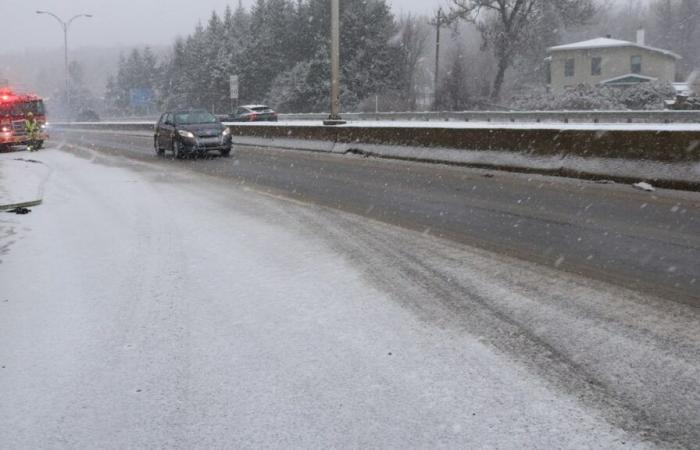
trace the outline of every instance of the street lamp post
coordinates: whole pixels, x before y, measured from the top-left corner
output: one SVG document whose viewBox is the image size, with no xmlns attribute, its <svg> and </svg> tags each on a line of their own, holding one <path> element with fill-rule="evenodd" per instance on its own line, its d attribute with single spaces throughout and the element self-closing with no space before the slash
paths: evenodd
<svg viewBox="0 0 700 450">
<path fill-rule="evenodd" d="M 59 16 L 51 12 L 39 10 L 35 13 L 49 15 L 56 19 L 62 27 L 64 34 L 64 53 L 65 75 L 65 85 L 66 107 L 67 113 L 70 114 L 70 77 L 69 72 L 68 49 L 68 32 L 72 22 L 81 17 L 91 18 L 92 14 L 77 14 L 67 21 L 62 20 Z"/>
<path fill-rule="evenodd" d="M 331 112 L 330 117 L 323 123 L 326 125 L 341 125 L 347 123 L 341 119 L 340 112 L 340 19 L 339 0 L 331 0 L 331 92 Z"/>
</svg>

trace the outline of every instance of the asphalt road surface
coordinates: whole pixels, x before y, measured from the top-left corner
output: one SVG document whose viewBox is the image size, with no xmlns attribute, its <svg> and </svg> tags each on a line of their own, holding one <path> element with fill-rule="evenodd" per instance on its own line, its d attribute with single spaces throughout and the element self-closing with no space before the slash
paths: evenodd
<svg viewBox="0 0 700 450">
<path fill-rule="evenodd" d="M 52 174 L 44 186 L 44 203 L 26 215 L 0 214 L 0 449 L 217 448 L 698 448 L 700 435 L 700 316 L 697 308 L 514 258 L 307 202 L 293 201 L 247 183 L 231 183 L 231 176 L 209 176 L 190 168 L 230 162 L 226 160 L 187 163 L 114 157 L 102 151 L 51 149 L 23 156 L 47 166 Z"/>
<path fill-rule="evenodd" d="M 211 158 L 207 160 L 173 161 L 166 157 L 159 160 L 167 167 L 176 166 L 227 178 L 240 184 L 249 184 L 285 196 L 358 214 L 385 222 L 567 271 L 698 307 L 700 303 L 700 194 L 665 190 L 649 193 L 637 191 L 632 186 L 603 184 L 588 181 L 413 163 L 347 156 L 241 147 L 234 159 Z M 91 132 L 74 132 L 58 138 L 115 154 L 150 161 L 155 159 L 150 135 Z"/>
</svg>

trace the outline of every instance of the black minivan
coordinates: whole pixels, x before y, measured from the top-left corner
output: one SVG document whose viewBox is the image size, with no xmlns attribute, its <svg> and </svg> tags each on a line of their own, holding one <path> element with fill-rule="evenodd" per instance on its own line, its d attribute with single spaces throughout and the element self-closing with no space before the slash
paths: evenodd
<svg viewBox="0 0 700 450">
<path fill-rule="evenodd" d="M 223 156 L 230 156 L 232 145 L 230 129 L 222 124 L 215 116 L 204 110 L 180 110 L 182 111 L 164 112 L 155 127 L 154 145 L 157 155 L 163 155 L 167 149 L 172 151 L 175 158 L 179 159 L 189 155 L 203 155 L 211 151 L 217 151 Z"/>
</svg>

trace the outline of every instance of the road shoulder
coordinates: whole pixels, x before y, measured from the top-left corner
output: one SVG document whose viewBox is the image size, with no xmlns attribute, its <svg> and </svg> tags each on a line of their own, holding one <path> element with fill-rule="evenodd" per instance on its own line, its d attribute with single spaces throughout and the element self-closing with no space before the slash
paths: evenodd
<svg viewBox="0 0 700 450">
<path fill-rule="evenodd" d="M 36 206 L 42 203 L 45 185 L 50 175 L 50 168 L 41 161 L 41 157 L 24 152 L 15 152 L 6 154 L 0 154 L 0 210 L 8 210 L 16 208 Z"/>
</svg>

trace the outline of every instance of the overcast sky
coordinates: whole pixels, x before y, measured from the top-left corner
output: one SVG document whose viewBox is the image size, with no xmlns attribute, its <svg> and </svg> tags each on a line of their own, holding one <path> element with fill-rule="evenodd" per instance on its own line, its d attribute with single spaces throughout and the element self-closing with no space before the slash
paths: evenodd
<svg viewBox="0 0 700 450">
<path fill-rule="evenodd" d="M 0 41 L 6 44 L 0 52 L 11 50 L 21 51 L 27 48 L 57 48 L 63 45 L 63 35 L 59 25 L 52 17 L 36 15 L 35 10 L 49 10 L 65 19 L 79 13 L 94 13 L 93 19 L 80 19 L 73 24 L 70 33 L 70 46 L 106 46 L 147 44 L 152 45 L 170 44 L 175 36 L 190 34 L 198 20 L 206 21 L 213 8 L 222 12 L 227 4 L 237 5 L 238 0 L 0 0 L 0 15 L 3 23 L 0 27 Z M 390 0 L 395 12 L 417 12 L 428 13 L 448 0 Z M 244 5 L 250 5 L 254 0 L 243 0 Z"/>
</svg>

